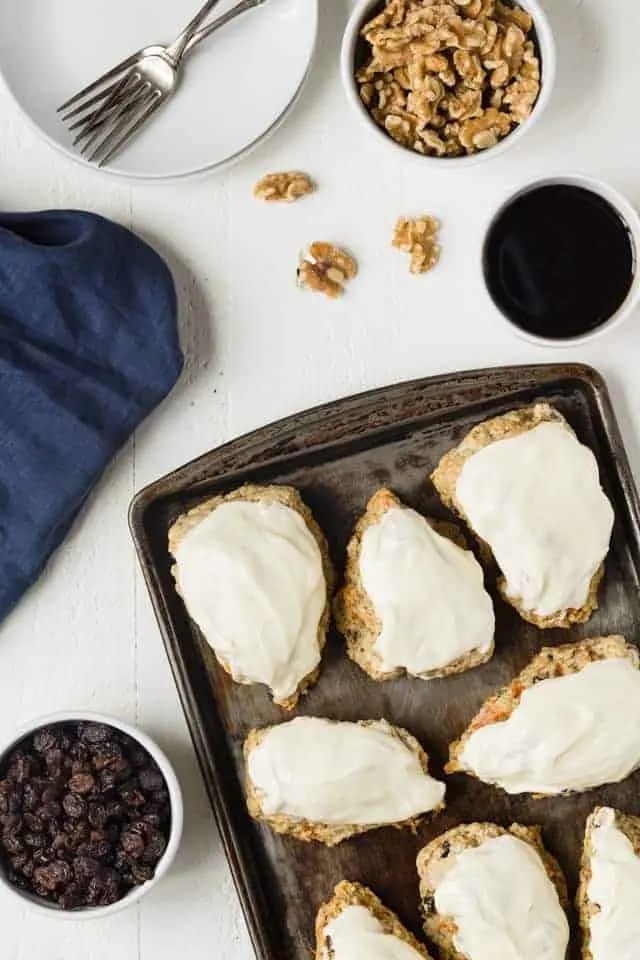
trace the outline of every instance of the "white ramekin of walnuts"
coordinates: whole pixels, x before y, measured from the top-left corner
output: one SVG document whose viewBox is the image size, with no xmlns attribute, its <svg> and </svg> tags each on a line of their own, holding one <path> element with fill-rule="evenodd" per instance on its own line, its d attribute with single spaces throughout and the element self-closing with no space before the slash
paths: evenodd
<svg viewBox="0 0 640 960">
<path fill-rule="evenodd" d="M 555 77 L 555 45 L 548 19 L 536 0 L 383 0 L 359 0 L 347 25 L 342 46 L 341 69 L 346 95 L 360 117 L 386 143 L 431 162 L 442 161 L 449 165 L 468 165 L 498 155 L 515 144 L 537 121 L 548 103 Z"/>
</svg>

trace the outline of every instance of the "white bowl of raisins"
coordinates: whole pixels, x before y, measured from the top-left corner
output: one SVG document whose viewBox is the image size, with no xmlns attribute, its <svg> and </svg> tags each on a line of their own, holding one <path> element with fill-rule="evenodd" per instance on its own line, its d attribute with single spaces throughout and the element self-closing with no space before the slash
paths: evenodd
<svg viewBox="0 0 640 960">
<path fill-rule="evenodd" d="M 375 133 L 378 141 L 408 155 L 441 168 L 468 166 L 501 154 L 514 145 L 539 121 L 550 99 L 556 72 L 556 49 L 550 23 L 537 0 L 357 0 L 344 34 L 341 56 L 341 73 L 346 96 L 363 126 Z"/>
<path fill-rule="evenodd" d="M 18 731 L 0 752 L 0 885 L 34 909 L 48 915 L 76 919 L 103 918 L 138 901 L 166 874 L 176 855 L 182 835 L 183 805 L 181 790 L 173 768 L 163 751 L 147 735 L 126 723 L 107 716 L 76 712 L 47 716 Z"/>
</svg>

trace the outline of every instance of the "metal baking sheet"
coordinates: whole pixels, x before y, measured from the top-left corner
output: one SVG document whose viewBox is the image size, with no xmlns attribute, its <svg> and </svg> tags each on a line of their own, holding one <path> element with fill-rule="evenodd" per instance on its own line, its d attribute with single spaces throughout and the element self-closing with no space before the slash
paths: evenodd
<svg viewBox="0 0 640 960">
<path fill-rule="evenodd" d="M 340 401 L 281 421 L 211 452 L 138 493 L 131 507 L 130 525 L 258 960 L 308 960 L 313 950 L 314 916 L 341 878 L 367 883 L 415 933 L 420 934 L 419 898 L 414 864 L 417 851 L 436 835 L 461 822 L 475 820 L 542 825 L 547 848 L 560 859 L 574 894 L 584 820 L 596 803 L 611 804 L 640 815 L 640 772 L 623 783 L 572 797 L 548 799 L 514 798 L 459 774 L 449 779 L 446 812 L 412 832 L 383 829 L 346 842 L 332 850 L 277 836 L 252 822 L 245 811 L 241 778 L 241 747 L 249 728 L 275 723 L 300 713 L 349 720 L 384 717 L 407 728 L 419 738 L 432 758 L 431 772 L 440 777 L 449 742 L 458 736 L 486 697 L 513 677 L 543 645 L 565 642 L 572 637 L 620 632 L 633 642 L 639 641 L 640 532 L 638 498 L 605 384 L 597 372 L 586 366 L 566 364 L 500 368 L 455 374 L 401 384 Z M 603 485 L 615 505 L 616 523 L 598 610 L 589 623 L 571 633 L 559 630 L 541 632 L 523 621 L 497 597 L 494 583 L 489 579 L 497 610 L 497 651 L 491 663 L 459 676 L 427 682 L 410 678 L 376 684 L 347 659 L 339 634 L 330 635 L 319 681 L 291 715 L 273 706 L 265 689 L 235 685 L 219 667 L 188 618 L 170 576 L 166 531 L 178 515 L 205 498 L 247 482 L 292 484 L 299 489 L 327 535 L 336 569 L 342 570 L 346 542 L 370 495 L 381 485 L 389 486 L 411 505 L 430 516 L 447 516 L 428 478 L 439 457 L 479 421 L 539 399 L 547 399 L 560 410 L 598 458 Z"/>
</svg>

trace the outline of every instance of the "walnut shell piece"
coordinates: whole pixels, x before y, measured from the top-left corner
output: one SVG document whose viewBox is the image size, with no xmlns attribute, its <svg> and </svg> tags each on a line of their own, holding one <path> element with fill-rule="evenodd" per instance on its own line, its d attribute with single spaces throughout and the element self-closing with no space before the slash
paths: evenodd
<svg viewBox="0 0 640 960">
<path fill-rule="evenodd" d="M 316 241 L 310 245 L 308 252 L 298 265 L 298 279 L 301 286 L 316 292 L 323 293 L 332 300 L 344 294 L 344 285 L 358 274 L 358 266 L 354 257 L 344 250 L 328 242 L 322 241 Z"/>
<path fill-rule="evenodd" d="M 427 272 L 433 268 L 438 261 L 441 249 L 436 240 L 439 227 L 439 221 L 433 217 L 425 215 L 414 219 L 399 218 L 394 229 L 392 244 L 395 248 L 410 254 L 410 272 L 417 275 Z"/>
<path fill-rule="evenodd" d="M 297 172 L 282 172 L 269 174 L 260 179 L 254 187 L 254 196 L 258 199 L 268 202 L 276 202 L 280 201 L 293 202 L 315 191 L 316 185 L 308 175 Z"/>
</svg>

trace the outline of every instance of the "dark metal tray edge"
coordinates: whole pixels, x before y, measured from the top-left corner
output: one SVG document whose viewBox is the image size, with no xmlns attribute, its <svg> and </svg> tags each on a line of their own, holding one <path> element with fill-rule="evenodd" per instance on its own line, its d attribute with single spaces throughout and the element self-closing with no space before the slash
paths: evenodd
<svg viewBox="0 0 640 960">
<path fill-rule="evenodd" d="M 148 510 L 159 498 L 170 497 L 188 488 L 196 493 L 199 485 L 219 479 L 246 469 L 271 465 L 301 453 L 335 445 L 350 435 L 353 416 L 367 418 L 366 436 L 391 426 L 403 418 L 403 411 L 421 409 L 414 419 L 441 418 L 496 396 L 544 388 L 557 381 L 580 380 L 593 397 L 615 447 L 618 472 L 634 527 L 640 537 L 640 503 L 605 381 L 599 372 L 586 364 L 568 363 L 495 367 L 448 374 L 400 383 L 347 397 L 283 419 L 238 438 L 199 457 L 139 491 L 130 503 L 129 527 L 156 616 L 222 842 L 254 948 L 258 960 L 275 960 L 278 951 L 267 935 L 266 906 L 241 834 L 234 825 L 234 816 L 225 797 L 224 779 L 208 741 L 190 685 L 183 652 L 174 640 L 163 596 L 148 555 L 145 521 Z"/>
</svg>

